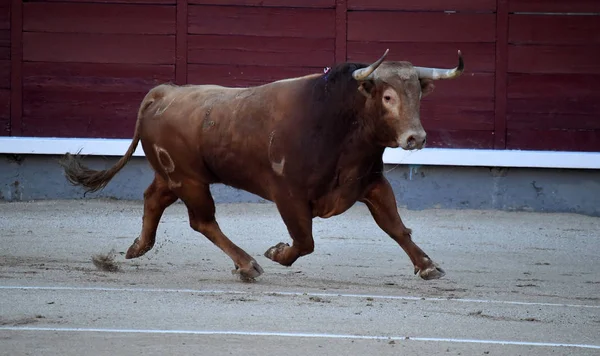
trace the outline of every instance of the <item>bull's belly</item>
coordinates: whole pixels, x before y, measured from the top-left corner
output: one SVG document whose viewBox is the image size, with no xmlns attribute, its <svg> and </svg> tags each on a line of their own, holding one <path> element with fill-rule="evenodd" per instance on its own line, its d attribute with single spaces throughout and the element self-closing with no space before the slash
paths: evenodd
<svg viewBox="0 0 600 356">
<path fill-rule="evenodd" d="M 335 216 L 343 213 L 349 209 L 359 200 L 360 194 L 360 190 L 346 189 L 336 189 L 325 196 L 312 202 L 312 213 L 313 217 L 327 218 Z"/>
</svg>

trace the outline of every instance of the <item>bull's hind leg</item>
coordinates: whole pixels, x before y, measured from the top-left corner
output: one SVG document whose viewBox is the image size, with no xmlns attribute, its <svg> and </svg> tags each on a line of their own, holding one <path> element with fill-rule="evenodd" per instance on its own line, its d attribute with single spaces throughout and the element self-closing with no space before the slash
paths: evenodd
<svg viewBox="0 0 600 356">
<path fill-rule="evenodd" d="M 221 230 L 215 218 L 215 205 L 208 185 L 185 182 L 180 189 L 179 196 L 187 206 L 190 224 L 191 227 L 205 236 L 232 259 L 236 268 L 233 272 L 238 273 L 243 281 L 250 281 L 262 274 L 263 270 L 254 258 L 232 242 Z"/>
<path fill-rule="evenodd" d="M 166 181 L 158 175 L 155 175 L 155 178 L 151 184 L 144 193 L 144 208 L 142 230 L 140 237 L 136 239 L 127 252 L 126 257 L 128 259 L 139 257 L 143 255 L 153 247 L 155 242 L 156 232 L 160 219 L 165 209 L 177 200 L 177 196 L 170 190 Z"/>
<path fill-rule="evenodd" d="M 435 264 L 423 250 L 412 241 L 411 236 L 411 230 L 404 225 L 399 215 L 395 198 L 392 188 L 386 178 L 380 176 L 370 187 L 366 195 L 362 200 L 368 207 L 378 226 L 397 242 L 407 254 L 411 260 L 414 266 L 414 272 L 424 279 L 434 279 L 443 277 L 445 272 Z"/>
<path fill-rule="evenodd" d="M 311 212 L 308 205 L 291 201 L 287 199 L 277 199 L 275 203 L 293 241 L 292 246 L 282 242 L 268 249 L 264 254 L 264 256 L 285 266 L 291 266 L 299 257 L 307 255 L 314 251 L 314 241 L 312 233 L 312 219 Z"/>
</svg>

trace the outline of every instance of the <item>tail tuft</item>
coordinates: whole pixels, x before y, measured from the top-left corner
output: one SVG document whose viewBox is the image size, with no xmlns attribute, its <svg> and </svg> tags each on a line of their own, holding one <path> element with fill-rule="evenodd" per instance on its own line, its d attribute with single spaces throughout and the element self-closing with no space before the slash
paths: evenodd
<svg viewBox="0 0 600 356">
<path fill-rule="evenodd" d="M 63 167 L 67 180 L 73 185 L 78 186 L 82 186 L 86 188 L 86 193 L 95 192 L 104 188 L 116 172 L 113 173 L 111 169 L 99 171 L 88 168 L 82 164 L 82 156 L 78 153 L 74 155 L 67 152 L 59 162 L 59 164 Z"/>
</svg>

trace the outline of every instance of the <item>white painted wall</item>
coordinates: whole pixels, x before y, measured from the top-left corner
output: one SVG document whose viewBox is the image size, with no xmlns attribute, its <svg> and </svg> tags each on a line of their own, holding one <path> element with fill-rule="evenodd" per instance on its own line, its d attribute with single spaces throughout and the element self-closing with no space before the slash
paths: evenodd
<svg viewBox="0 0 600 356">
<path fill-rule="evenodd" d="M 506 150 L 461 149 L 426 148 L 422 150 L 409 152 L 399 149 L 387 149 L 384 154 L 384 162 L 390 164 L 423 165 L 472 166 L 497 167 L 561 168 L 582 169 L 600 169 L 600 152 L 537 151 Z M 80 151 L 83 155 L 121 156 L 125 153 L 131 141 L 127 139 L 66 138 L 10 137 L 0 137 L 0 154 L 22 154 L 61 155 L 67 152 L 74 153 Z M 140 144 L 134 154 L 136 156 L 145 156 Z"/>
</svg>

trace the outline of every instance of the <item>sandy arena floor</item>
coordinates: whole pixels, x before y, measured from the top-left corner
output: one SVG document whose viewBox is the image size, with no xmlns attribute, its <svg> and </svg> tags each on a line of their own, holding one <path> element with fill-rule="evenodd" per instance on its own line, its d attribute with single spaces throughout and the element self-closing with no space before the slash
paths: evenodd
<svg viewBox="0 0 600 356">
<path fill-rule="evenodd" d="M 217 206 L 218 222 L 232 240 L 257 259 L 266 272 L 254 283 L 244 283 L 231 273 L 233 262 L 206 239 L 189 228 L 185 207 L 179 203 L 168 209 L 159 228 L 156 247 L 140 259 L 125 260 L 123 255 L 141 229 L 142 202 L 90 200 L 0 203 L 0 355 L 286 355 L 600 355 L 600 219 L 581 215 L 458 210 L 400 211 L 407 226 L 413 229 L 413 239 L 448 273 L 442 280 L 424 281 L 414 276 L 407 254 L 376 226 L 365 207 L 358 205 L 340 217 L 314 221 L 316 251 L 288 268 L 275 264 L 261 255 L 267 248 L 281 241 L 289 242 L 287 231 L 273 204 L 234 204 Z M 90 256 L 115 250 L 119 272 L 98 271 Z"/>
</svg>

